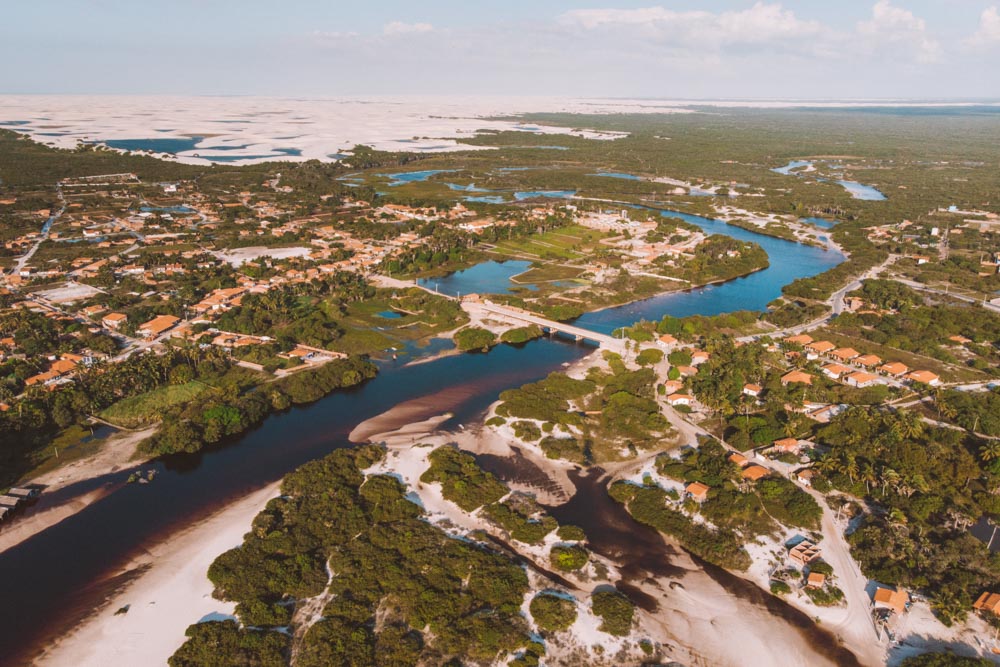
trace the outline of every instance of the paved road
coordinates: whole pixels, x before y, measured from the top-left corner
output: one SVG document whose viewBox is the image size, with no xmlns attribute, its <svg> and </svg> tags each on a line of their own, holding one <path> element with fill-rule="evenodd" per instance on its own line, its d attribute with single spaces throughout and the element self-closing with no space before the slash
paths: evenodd
<svg viewBox="0 0 1000 667">
<path fill-rule="evenodd" d="M 1000 306 L 986 301 L 956 293 L 929 287 L 918 282 L 912 280 L 901 278 L 892 278 L 896 281 L 918 291 L 934 294 L 941 296 L 952 298 L 969 303 L 978 304 L 991 311 L 1000 313 Z"/>
</svg>

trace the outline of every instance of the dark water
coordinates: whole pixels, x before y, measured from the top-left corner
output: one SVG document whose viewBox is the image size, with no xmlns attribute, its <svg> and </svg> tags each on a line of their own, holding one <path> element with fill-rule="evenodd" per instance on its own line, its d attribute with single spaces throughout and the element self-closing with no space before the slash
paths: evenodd
<svg viewBox="0 0 1000 667">
<path fill-rule="evenodd" d="M 59 497 L 68 499 L 104 486 L 109 495 L 84 510 L 0 556 L 0 596 L 5 602 L 0 613 L 0 665 L 26 663 L 42 644 L 68 630 L 102 601 L 108 592 L 123 582 L 122 568 L 144 548 L 209 515 L 217 507 L 276 480 L 302 464 L 348 444 L 347 434 L 360 422 L 405 401 L 451 389 L 439 410 L 455 414 L 445 429 L 476 420 L 502 390 L 533 381 L 594 349 L 558 340 L 542 339 L 518 347 L 500 346 L 488 354 L 461 355 L 408 367 L 384 365 L 378 377 L 361 387 L 269 418 L 261 427 L 228 444 L 193 455 L 170 457 L 145 467 L 158 469 L 156 480 L 148 485 L 125 485 L 130 469 L 59 491 Z M 584 316 L 578 323 L 605 332 L 640 319 L 658 319 L 664 315 L 714 314 L 743 309 L 762 309 L 794 278 L 816 274 L 843 260 L 839 254 L 763 236 L 705 218 L 675 214 L 710 231 L 755 241 L 767 249 L 773 268 L 730 283 L 657 298 Z M 625 571 L 670 576 L 669 551 L 657 533 L 637 525 L 606 494 L 599 484 L 552 511 L 560 521 L 582 525 L 589 521 L 593 550 L 613 558 L 629 556 Z"/>
<path fill-rule="evenodd" d="M 546 509 L 562 524 L 578 525 L 586 532 L 589 549 L 620 564 L 623 581 L 617 587 L 638 606 L 650 612 L 657 610 L 655 599 L 641 590 L 641 583 L 650 576 L 680 579 L 683 586 L 684 569 L 671 564 L 671 556 L 677 555 L 677 547 L 670 544 L 655 530 L 632 519 L 623 506 L 611 499 L 607 492 L 608 481 L 601 469 L 592 469 L 585 474 L 578 472 L 570 474 L 577 492 L 568 503 Z M 788 623 L 804 635 L 812 646 L 844 666 L 861 665 L 853 653 L 838 644 L 835 638 L 806 615 L 752 583 L 717 566 L 707 563 L 692 555 L 695 561 L 706 574 L 722 587 L 743 601 L 765 609 L 772 615 Z"/>
<path fill-rule="evenodd" d="M 59 491 L 65 499 L 106 485 L 111 490 L 108 496 L 73 516 L 0 555 L 0 598 L 6 602 L 0 609 L 0 665 L 25 664 L 41 644 L 73 627 L 79 619 L 100 603 L 109 590 L 121 583 L 120 570 L 145 547 L 204 517 L 219 506 L 274 481 L 300 465 L 348 444 L 347 435 L 355 425 L 404 401 L 457 385 L 466 391 L 449 393 L 454 405 L 440 405 L 440 412 L 454 412 L 453 424 L 473 420 L 493 402 L 502 390 L 539 379 L 564 363 L 576 360 L 594 348 L 549 340 L 538 340 L 517 348 L 502 345 L 488 354 L 462 355 L 407 367 L 386 365 L 377 378 L 352 391 L 334 394 L 316 403 L 272 416 L 259 428 L 230 444 L 192 455 L 170 457 L 144 468 L 155 468 L 159 473 L 150 485 L 125 484 L 130 469 Z"/>
</svg>

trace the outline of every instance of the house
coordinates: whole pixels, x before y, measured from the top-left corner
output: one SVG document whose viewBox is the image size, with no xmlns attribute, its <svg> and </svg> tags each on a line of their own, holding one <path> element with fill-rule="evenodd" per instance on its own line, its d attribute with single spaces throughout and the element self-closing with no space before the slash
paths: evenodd
<svg viewBox="0 0 1000 667">
<path fill-rule="evenodd" d="M 162 315 L 156 317 L 140 326 L 137 330 L 138 335 L 148 338 L 154 338 L 174 327 L 180 320 L 176 317 L 168 315 Z"/>
<path fill-rule="evenodd" d="M 747 457 L 742 454 L 734 452 L 727 457 L 730 462 L 736 465 L 741 468 L 745 466 L 749 463 Z"/>
<path fill-rule="evenodd" d="M 781 385 L 786 386 L 789 384 L 796 383 L 810 385 L 812 384 L 812 376 L 809 374 L 798 370 L 794 370 L 785 375 L 781 379 Z"/>
<path fill-rule="evenodd" d="M 877 586 L 873 598 L 873 604 L 876 609 L 885 609 L 900 614 L 904 612 L 909 601 L 909 594 L 904 590 L 895 590 L 881 586 Z"/>
<path fill-rule="evenodd" d="M 691 353 L 691 366 L 697 366 L 707 361 L 710 357 L 709 353 L 701 350 L 696 350 Z"/>
<path fill-rule="evenodd" d="M 763 390 L 762 386 L 755 384 L 748 384 L 750 383 L 744 385 L 742 392 L 745 395 L 750 396 L 755 398 L 759 396 Z"/>
<path fill-rule="evenodd" d="M 770 471 L 766 468 L 762 466 L 754 464 L 751 464 L 743 469 L 741 473 L 743 478 L 755 482 L 769 475 Z"/>
<path fill-rule="evenodd" d="M 981 595 L 973 605 L 973 608 L 977 610 L 988 611 L 994 614 L 1000 615 L 1000 594 L 987 592 L 983 592 Z"/>
<path fill-rule="evenodd" d="M 106 328 L 117 331 L 121 325 L 127 321 L 127 315 L 120 313 L 110 313 L 102 318 L 101 324 Z"/>
<path fill-rule="evenodd" d="M 865 388 L 876 384 L 878 380 L 877 376 L 859 371 L 850 374 L 845 378 L 845 382 L 850 386 L 861 388 Z"/>
<path fill-rule="evenodd" d="M 674 394 L 679 392 L 683 387 L 683 383 L 678 380 L 668 380 L 663 384 L 664 392 L 668 395 Z"/>
<path fill-rule="evenodd" d="M 826 575 L 818 572 L 810 572 L 807 578 L 806 585 L 807 588 L 822 588 L 825 583 Z"/>
<path fill-rule="evenodd" d="M 772 445 L 776 450 L 787 453 L 797 453 L 801 447 L 798 439 L 789 437 L 774 441 Z"/>
<path fill-rule="evenodd" d="M 670 347 L 677 344 L 677 339 L 669 334 L 664 334 L 659 337 L 658 342 L 660 346 L 666 347 Z"/>
<path fill-rule="evenodd" d="M 848 361 L 861 355 L 859 352 L 852 348 L 847 347 L 845 348 L 839 348 L 831 351 L 829 355 L 841 361 Z"/>
<path fill-rule="evenodd" d="M 845 374 L 850 372 L 851 369 L 841 364 L 831 363 L 822 367 L 822 371 L 824 374 L 832 379 L 836 379 Z"/>
<path fill-rule="evenodd" d="M 707 494 L 710 487 L 700 482 L 693 482 L 688 484 L 685 490 L 688 496 L 697 502 L 704 502 L 707 498 Z"/>
<path fill-rule="evenodd" d="M 805 566 L 821 557 L 821 550 L 815 544 L 808 540 L 803 540 L 791 548 L 788 555 L 791 560 L 801 566 Z"/>
<path fill-rule="evenodd" d="M 832 342 L 826 341 L 817 341 L 806 345 L 805 347 L 810 351 L 816 354 L 825 354 L 837 348 Z"/>
<path fill-rule="evenodd" d="M 906 379 L 910 380 L 911 382 L 915 382 L 932 386 L 936 386 L 940 384 L 940 378 L 935 374 L 929 371 L 921 370 L 917 370 L 906 375 Z"/>
<path fill-rule="evenodd" d="M 697 369 L 691 366 L 676 366 L 676 368 L 682 376 L 687 377 L 693 376 L 697 374 Z"/>
<path fill-rule="evenodd" d="M 816 471 L 810 468 L 804 468 L 795 473 L 797 481 L 806 486 L 812 486 L 812 480 L 817 475 Z"/>
<path fill-rule="evenodd" d="M 866 368 L 873 368 L 882 363 L 882 359 L 876 355 L 872 354 L 865 354 L 854 359 L 852 362 Z"/>
<path fill-rule="evenodd" d="M 689 406 L 693 400 L 692 396 L 685 394 L 675 393 L 667 397 L 668 404 L 672 406 Z"/>
<path fill-rule="evenodd" d="M 889 362 L 878 368 L 879 372 L 892 377 L 898 377 L 906 374 L 909 370 L 907 366 L 898 362 Z"/>
<path fill-rule="evenodd" d="M 813 342 L 813 338 L 806 334 L 799 334 L 801 335 L 791 336 L 784 339 L 784 342 L 788 344 L 806 346 Z"/>
<path fill-rule="evenodd" d="M 49 370 L 58 373 L 59 375 L 63 375 L 72 372 L 75 368 L 77 364 L 73 361 L 68 359 L 60 359 L 52 364 Z"/>
</svg>

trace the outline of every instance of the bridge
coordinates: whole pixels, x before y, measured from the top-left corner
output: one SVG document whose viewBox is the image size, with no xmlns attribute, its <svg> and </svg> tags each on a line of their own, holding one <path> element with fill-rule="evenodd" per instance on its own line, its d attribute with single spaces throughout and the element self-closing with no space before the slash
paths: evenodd
<svg viewBox="0 0 1000 667">
<path fill-rule="evenodd" d="M 609 335 L 595 332 L 584 328 L 549 320 L 529 312 L 516 308 L 498 305 L 488 301 L 480 303 L 470 302 L 463 302 L 462 306 L 471 312 L 477 310 L 495 317 L 519 323 L 533 324 L 550 333 L 561 333 L 572 336 L 578 341 L 583 340 L 594 342 L 603 347 L 618 351 L 624 349 L 624 341 Z"/>
</svg>

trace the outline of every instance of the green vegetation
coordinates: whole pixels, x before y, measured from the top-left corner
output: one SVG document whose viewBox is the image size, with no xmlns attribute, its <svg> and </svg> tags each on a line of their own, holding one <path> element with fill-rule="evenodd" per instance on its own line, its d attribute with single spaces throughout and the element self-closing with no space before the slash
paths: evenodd
<svg viewBox="0 0 1000 667">
<path fill-rule="evenodd" d="M 291 632 L 297 630 L 285 605 L 324 594 L 328 597 L 320 619 L 306 630 L 295 661 L 303 665 L 396 665 L 445 664 L 454 659 L 488 663 L 502 654 L 529 647 L 530 640 L 519 610 L 528 586 L 524 569 L 478 544 L 453 539 L 421 519 L 421 508 L 407 500 L 401 483 L 387 475 L 366 477 L 360 472 L 382 457 L 382 451 L 372 446 L 336 451 L 322 460 L 309 463 L 284 478 L 281 494 L 256 518 L 242 545 L 218 557 L 208 572 L 219 597 L 237 601 L 237 614 L 248 629 L 222 624 L 192 627 L 171 665 L 218 665 L 218 649 L 232 646 L 231 664 L 271 665 L 281 657 L 286 665 L 289 636 L 278 629 L 291 623 Z"/>
<path fill-rule="evenodd" d="M 536 325 L 528 325 L 530 326 L 516 328 L 508 330 L 502 333 L 500 338 L 501 342 L 511 344 L 522 344 L 534 339 L 538 338 L 544 335 L 540 327 Z"/>
<path fill-rule="evenodd" d="M 209 388 L 202 383 L 193 381 L 178 385 L 168 385 L 137 396 L 128 397 L 112 405 L 100 413 L 101 418 L 114 424 L 130 429 L 149 424 L 160 419 L 164 411 L 174 406 L 190 402 Z"/>
<path fill-rule="evenodd" d="M 617 591 L 598 591 L 592 595 L 592 609 L 594 614 L 602 618 L 600 630 L 609 634 L 617 636 L 624 636 L 630 633 L 634 614 L 634 606 L 629 599 Z"/>
<path fill-rule="evenodd" d="M 503 392 L 496 414 L 506 417 L 543 421 L 543 431 L 551 433 L 539 445 L 549 458 L 559 458 L 582 463 L 590 463 L 616 460 L 635 455 L 639 449 L 648 449 L 659 445 L 670 432 L 670 426 L 653 397 L 656 375 L 650 367 L 631 372 L 617 355 L 610 355 L 609 360 L 610 373 L 595 367 L 590 369 L 585 380 L 577 380 L 560 373 L 554 373 L 541 381 Z M 557 427 L 563 434 L 556 434 Z"/>
<path fill-rule="evenodd" d="M 148 454 L 159 455 L 180 452 L 194 452 L 225 437 L 236 435 L 258 424 L 271 412 L 288 408 L 294 404 L 303 404 L 315 401 L 335 390 L 355 386 L 375 376 L 377 368 L 369 362 L 356 357 L 328 362 L 320 367 L 294 373 L 269 383 L 262 384 L 259 376 L 241 369 L 232 371 L 223 377 L 218 391 L 206 400 L 194 400 L 162 410 L 163 426 L 158 432 L 140 444 L 140 451 Z"/>
<path fill-rule="evenodd" d="M 558 632 L 568 629 L 575 621 L 577 617 L 576 605 L 573 600 L 553 593 L 543 592 L 536 595 L 532 600 L 529 607 L 531 615 L 539 629 L 544 632 Z"/>
<path fill-rule="evenodd" d="M 985 658 L 957 656 L 951 653 L 928 653 L 907 658 L 900 664 L 900 667 L 991 667 L 996 664 Z"/>
<path fill-rule="evenodd" d="M 589 559 L 589 555 L 587 551 L 581 547 L 573 545 L 568 546 L 562 545 L 554 545 L 550 551 L 550 560 L 552 564 L 556 569 L 567 572 L 579 570 L 585 566 Z"/>
<path fill-rule="evenodd" d="M 929 427 L 916 412 L 853 407 L 837 416 L 818 432 L 818 440 L 831 451 L 816 464 L 835 487 L 858 496 L 867 496 L 885 509 L 866 518 L 864 525 L 849 536 L 854 555 L 866 575 L 884 583 L 926 590 L 939 617 L 946 623 L 962 619 L 971 608 L 972 600 L 1000 577 L 1000 559 L 966 531 L 985 513 L 996 518 L 999 508 L 991 491 L 996 485 L 997 475 L 991 460 L 982 456 L 979 445 L 960 431 Z"/>
<path fill-rule="evenodd" d="M 535 501 L 526 496 L 515 494 L 508 501 L 488 505 L 484 510 L 484 515 L 509 533 L 513 539 L 528 544 L 538 544 L 550 533 L 557 528 L 558 522 L 553 518 L 545 514 Z"/>
<path fill-rule="evenodd" d="M 497 341 L 496 336 L 488 330 L 476 327 L 467 327 L 457 332 L 454 336 L 454 340 L 458 349 L 463 352 L 476 351 L 486 351 L 491 347 L 495 345 Z"/>
<path fill-rule="evenodd" d="M 614 483 L 609 490 L 611 497 L 625 507 L 636 521 L 650 526 L 677 539 L 687 550 L 711 563 L 735 570 L 745 570 L 751 565 L 750 557 L 743 547 L 743 540 L 732 531 L 711 528 L 695 522 L 683 513 L 669 507 L 666 493 L 658 487 L 641 487 L 620 481 Z"/>
<path fill-rule="evenodd" d="M 423 483 L 441 483 L 444 498 L 453 502 L 467 512 L 472 512 L 484 505 L 489 505 L 498 501 L 508 493 L 507 487 L 490 473 L 481 470 L 472 456 L 452 447 L 441 447 L 430 454 L 431 467 L 420 477 Z"/>
</svg>

